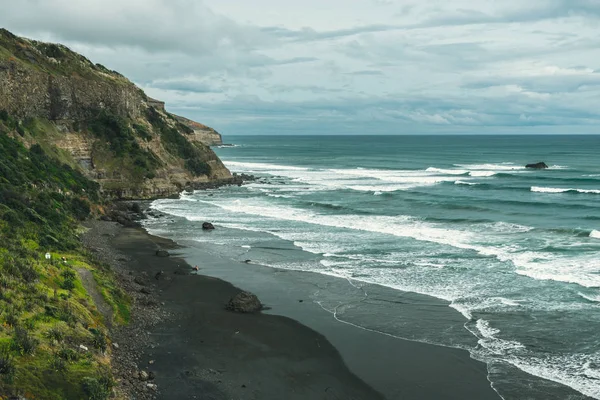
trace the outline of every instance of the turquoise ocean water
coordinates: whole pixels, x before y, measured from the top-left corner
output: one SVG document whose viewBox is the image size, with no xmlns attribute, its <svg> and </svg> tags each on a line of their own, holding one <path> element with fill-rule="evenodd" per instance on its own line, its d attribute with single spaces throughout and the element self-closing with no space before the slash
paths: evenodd
<svg viewBox="0 0 600 400">
<path fill-rule="evenodd" d="M 569 386 L 580 393 L 600 400 L 600 136 L 365 136 L 241 137 L 225 138 L 236 146 L 215 149 L 231 172 L 250 173 L 262 179 L 251 184 L 183 195 L 177 200 L 158 200 L 152 205 L 176 219 L 151 221 L 146 225 L 152 233 L 179 232 L 180 237 L 193 238 L 201 222 L 207 220 L 228 229 L 208 239 L 230 248 L 248 249 L 266 236 L 293 243 L 310 257 L 268 257 L 255 261 L 272 267 L 311 271 L 342 277 L 356 283 L 367 282 L 442 298 L 464 316 L 464 331 L 472 341 L 429 330 L 406 332 L 410 328 L 385 325 L 386 333 L 437 344 L 467 348 L 474 358 L 487 362 L 491 380 L 505 398 L 538 398 L 544 391 L 542 380 L 519 384 L 511 371 L 520 371 Z M 372 328 L 374 316 L 350 316 L 352 323 Z M 544 161 L 551 167 L 546 170 L 527 170 L 524 164 Z M 375 316 L 389 321 L 394 316 Z"/>
</svg>

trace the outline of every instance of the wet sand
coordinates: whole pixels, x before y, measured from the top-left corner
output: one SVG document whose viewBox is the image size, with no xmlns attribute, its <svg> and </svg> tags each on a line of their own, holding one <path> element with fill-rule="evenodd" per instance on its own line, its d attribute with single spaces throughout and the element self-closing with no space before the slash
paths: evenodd
<svg viewBox="0 0 600 400">
<path fill-rule="evenodd" d="M 140 229 L 122 228 L 110 242 L 115 251 L 125 254 L 131 260 L 126 267 L 134 274 L 150 277 L 151 287 L 165 310 L 171 317 L 149 329 L 149 340 L 139 366 L 155 373 L 159 392 L 158 397 L 164 399 L 473 399 L 500 399 L 487 380 L 486 365 L 470 358 L 468 352 L 399 339 L 340 323 L 308 301 L 301 303 L 290 281 L 279 280 L 276 272 L 247 269 L 241 280 L 232 280 L 243 289 L 254 290 L 272 310 L 254 314 L 237 314 L 225 310 L 224 304 L 241 290 L 221 279 L 195 274 L 185 260 L 205 266 L 219 267 L 219 263 L 233 263 L 194 249 L 190 252 L 168 240 L 149 235 Z M 161 258 L 154 253 L 160 248 L 184 255 L 186 259 L 174 256 Z M 409 308 L 416 321 L 420 310 L 418 306 Z M 273 314 L 294 315 L 293 319 Z M 157 280 L 153 276 L 162 271 Z"/>
</svg>

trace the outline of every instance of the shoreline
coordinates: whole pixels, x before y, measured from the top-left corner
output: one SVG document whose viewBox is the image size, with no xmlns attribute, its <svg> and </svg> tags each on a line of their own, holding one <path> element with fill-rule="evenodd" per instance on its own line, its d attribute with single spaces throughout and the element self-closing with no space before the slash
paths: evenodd
<svg viewBox="0 0 600 400">
<path fill-rule="evenodd" d="M 281 293 L 257 293 L 271 310 L 256 314 L 235 314 L 224 309 L 224 304 L 240 290 L 228 282 L 207 275 L 193 274 L 187 260 L 201 258 L 204 265 L 216 262 L 207 254 L 182 246 L 170 240 L 151 235 L 142 228 L 123 228 L 112 222 L 94 221 L 88 224 L 92 236 L 105 238 L 104 243 L 94 243 L 101 254 L 119 254 L 117 268 L 135 302 L 131 326 L 122 327 L 115 337 L 122 342 L 114 352 L 118 391 L 137 394 L 141 398 L 241 398 L 248 399 L 303 398 L 330 399 L 437 398 L 458 399 L 467 396 L 482 399 L 500 398 L 488 382 L 486 365 L 471 358 L 466 350 L 453 349 L 396 338 L 338 323 L 328 314 L 309 309 L 291 318 L 281 316 L 290 308 L 275 300 Z M 155 374 L 156 393 L 137 378 L 140 369 Z M 157 248 L 176 250 L 179 254 L 161 259 L 154 254 Z M 150 294 L 140 294 L 141 286 L 134 283 L 136 279 L 147 282 Z M 123 360 L 119 360 L 119 353 L 131 353 Z M 155 270 L 163 272 L 158 279 L 153 279 Z M 252 284 L 240 285 L 245 290 Z"/>
</svg>

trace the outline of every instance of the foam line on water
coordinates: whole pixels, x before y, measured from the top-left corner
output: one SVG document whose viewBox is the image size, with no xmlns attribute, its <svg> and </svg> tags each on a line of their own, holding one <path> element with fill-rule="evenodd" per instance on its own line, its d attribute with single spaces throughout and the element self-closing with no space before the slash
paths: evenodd
<svg viewBox="0 0 600 400">
<path fill-rule="evenodd" d="M 578 295 L 583 298 L 591 302 L 593 302 L 600 303 L 600 295 L 587 295 L 583 293 L 579 292 L 578 291 Z"/>
<path fill-rule="evenodd" d="M 600 261 L 594 257 L 587 257 L 583 266 L 581 257 L 572 258 L 564 255 L 560 256 L 532 251 L 523 251 L 518 247 L 480 244 L 483 234 L 490 239 L 492 234 L 506 234 L 525 233 L 531 228 L 513 224 L 499 223 L 481 225 L 479 231 L 451 229 L 446 227 L 429 223 L 407 216 L 324 215 L 297 208 L 282 206 L 274 207 L 270 204 L 265 204 L 260 201 L 253 203 L 249 200 L 217 201 L 200 200 L 200 202 L 231 212 L 278 220 L 284 220 L 337 228 L 355 230 L 415 239 L 477 252 L 482 255 L 493 257 L 503 262 L 511 262 L 515 267 L 518 274 L 538 280 L 552 280 L 577 284 L 583 287 L 600 287 Z M 159 211 L 171 213 L 195 221 L 202 221 L 204 217 L 194 215 L 193 211 L 176 209 L 170 210 L 159 206 Z"/>
<path fill-rule="evenodd" d="M 462 180 L 456 180 L 454 183 L 454 184 L 459 185 L 468 185 L 470 186 L 479 185 L 479 183 L 469 182 Z"/>
<path fill-rule="evenodd" d="M 600 194 L 600 190 L 594 189 L 588 189 L 566 188 L 560 188 L 544 187 L 532 186 L 530 190 L 531 192 L 548 193 L 565 193 L 572 192 L 588 194 Z"/>
<path fill-rule="evenodd" d="M 308 171 L 308 168 L 302 167 L 275 164 L 267 163 L 245 162 L 227 161 L 222 161 L 226 166 L 235 169 L 243 169 L 249 171 L 300 171 Z"/>
<path fill-rule="evenodd" d="M 469 170 L 478 170 L 501 171 L 506 171 L 523 170 L 527 169 L 523 166 L 515 165 L 511 163 L 494 164 L 488 163 L 490 164 L 454 164 L 455 166 Z"/>
</svg>

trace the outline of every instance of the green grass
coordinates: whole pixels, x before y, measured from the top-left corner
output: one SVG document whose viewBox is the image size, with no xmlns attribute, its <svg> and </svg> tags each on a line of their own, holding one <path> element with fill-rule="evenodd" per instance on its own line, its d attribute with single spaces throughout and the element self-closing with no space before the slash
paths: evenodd
<svg viewBox="0 0 600 400">
<path fill-rule="evenodd" d="M 4 361 L 13 367 L 0 374 L 0 400 L 14 394 L 33 399 L 88 399 L 93 391 L 100 397 L 107 393 L 110 385 L 109 354 L 94 346 L 106 342 L 103 338 L 106 330 L 104 317 L 100 314 L 77 273 L 78 267 L 92 270 L 98 289 L 115 312 L 113 323 L 128 323 L 130 298 L 117 286 L 111 270 L 94 260 L 81 246 L 77 236 L 79 221 L 88 217 L 92 208 L 102 206 L 98 184 L 89 180 L 54 154 L 47 154 L 42 145 L 35 145 L 28 149 L 6 134 L 15 128 L 15 120 L 0 111 L 0 238 L 0 351 L 0 367 Z M 25 136 L 40 137 L 53 134 L 41 120 L 23 124 Z M 51 252 L 52 260 L 45 260 L 45 252 Z M 87 352 L 79 351 L 80 344 L 89 348 Z M 60 262 L 64 256 L 69 262 Z"/>
</svg>

